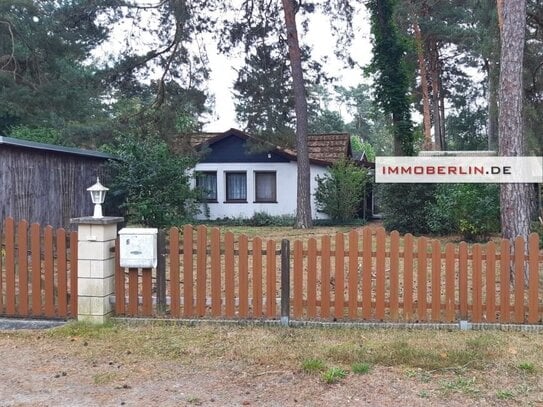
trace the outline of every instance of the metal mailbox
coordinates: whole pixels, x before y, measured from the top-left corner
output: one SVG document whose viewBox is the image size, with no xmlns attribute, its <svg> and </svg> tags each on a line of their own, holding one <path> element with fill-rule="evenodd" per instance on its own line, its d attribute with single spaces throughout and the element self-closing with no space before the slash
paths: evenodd
<svg viewBox="0 0 543 407">
<path fill-rule="evenodd" d="M 155 268 L 157 265 L 157 237 L 158 229 L 154 228 L 124 228 L 119 231 L 120 253 L 120 266 L 131 268 Z"/>
</svg>

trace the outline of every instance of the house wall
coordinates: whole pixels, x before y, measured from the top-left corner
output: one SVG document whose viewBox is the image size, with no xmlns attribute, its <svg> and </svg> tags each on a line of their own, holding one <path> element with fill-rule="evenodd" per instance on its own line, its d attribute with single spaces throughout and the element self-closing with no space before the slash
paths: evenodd
<svg viewBox="0 0 543 407">
<path fill-rule="evenodd" d="M 96 181 L 96 176 L 100 174 L 104 159 L 93 158 L 27 148 L 2 145 L 0 149 L 0 228 L 5 217 L 12 217 L 16 220 L 26 219 L 31 223 L 38 223 L 55 227 L 71 228 L 70 218 L 93 215 L 93 207 L 89 193 L 85 190 Z"/>
<path fill-rule="evenodd" d="M 227 217 L 232 218 L 251 218 L 255 212 L 265 212 L 273 216 L 286 215 L 295 215 L 296 211 L 297 189 L 297 162 L 264 162 L 262 163 L 198 163 L 193 171 L 217 171 L 217 203 L 208 203 L 210 219 L 214 219 Z M 276 171 L 276 187 L 277 203 L 255 203 L 255 184 L 254 175 L 255 171 Z M 247 175 L 247 203 L 225 203 L 226 189 L 225 171 L 245 171 Z M 315 179 L 317 175 L 322 176 L 327 172 L 326 167 L 311 165 L 311 175 L 312 215 L 314 219 L 326 219 L 327 215 L 317 212 L 314 194 L 317 184 Z M 197 218 L 206 219 L 205 214 L 201 213 Z"/>
</svg>

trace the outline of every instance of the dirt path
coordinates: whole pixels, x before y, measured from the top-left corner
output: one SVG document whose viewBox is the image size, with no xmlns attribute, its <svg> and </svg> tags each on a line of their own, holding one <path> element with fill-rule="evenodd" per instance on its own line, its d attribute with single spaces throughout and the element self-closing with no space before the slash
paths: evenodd
<svg viewBox="0 0 543 407">
<path fill-rule="evenodd" d="M 264 366 L 247 365 L 244 361 L 218 358 L 213 365 L 204 367 L 184 362 L 139 360 L 129 351 L 120 354 L 102 343 L 75 338 L 65 339 L 51 338 L 37 331 L 21 337 L 16 334 L 0 333 L 0 406 L 122 406 L 194 406 L 340 406 L 434 406 L 497 405 L 491 401 L 467 399 L 461 393 L 445 396 L 432 394 L 431 383 L 422 383 L 392 368 L 376 367 L 371 375 L 350 375 L 340 383 L 331 385 L 325 384 L 318 377 L 291 370 L 277 370 Z"/>
</svg>

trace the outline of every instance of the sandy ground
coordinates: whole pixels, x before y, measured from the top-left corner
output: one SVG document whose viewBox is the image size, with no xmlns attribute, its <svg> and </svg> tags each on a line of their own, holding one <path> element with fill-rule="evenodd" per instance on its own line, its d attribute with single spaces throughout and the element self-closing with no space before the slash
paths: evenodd
<svg viewBox="0 0 543 407">
<path fill-rule="evenodd" d="M 12 332 L 0 331 L 0 406 L 226 406 L 396 406 L 440 406 L 507 405 L 507 402 L 490 397 L 473 398 L 461 393 L 439 394 L 435 392 L 435 385 L 407 376 L 400 369 L 377 367 L 368 375 L 350 374 L 339 383 L 330 385 L 325 383 L 318 377 L 298 371 L 273 370 L 265 366 L 249 366 L 237 360 L 226 360 L 204 367 L 191 363 L 182 363 L 165 360 L 159 361 L 139 360 L 128 351 L 121 355 L 88 340 L 77 339 L 61 340 L 44 336 L 43 331 L 33 331 L 22 338 Z"/>
</svg>

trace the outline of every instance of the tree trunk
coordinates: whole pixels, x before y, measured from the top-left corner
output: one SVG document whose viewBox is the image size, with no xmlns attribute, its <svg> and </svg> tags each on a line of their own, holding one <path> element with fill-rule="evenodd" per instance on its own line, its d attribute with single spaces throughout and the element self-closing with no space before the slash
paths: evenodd
<svg viewBox="0 0 543 407">
<path fill-rule="evenodd" d="M 526 16 L 526 0 L 521 0 L 503 2 L 503 26 L 501 32 L 500 85 L 499 94 L 499 150 L 500 156 L 525 156 L 525 145 L 522 116 L 523 88 L 522 79 Z M 512 240 L 518 236 L 522 236 L 527 240 L 530 229 L 530 200 L 532 196 L 530 184 L 501 184 L 500 196 L 502 237 Z"/>
<path fill-rule="evenodd" d="M 497 9 L 498 23 L 500 32 L 501 32 L 503 27 L 504 21 L 504 0 L 497 0 Z"/>
<path fill-rule="evenodd" d="M 415 21 L 413 25 L 417 46 L 418 62 L 421 81 L 422 98 L 423 106 L 424 141 L 423 150 L 432 150 L 431 120 L 430 105 L 425 56 L 424 58 L 424 50 L 421 32 L 417 21 Z"/>
<path fill-rule="evenodd" d="M 310 167 L 307 140 L 308 119 L 307 114 L 307 105 L 301 60 L 301 53 L 298 38 L 293 0 L 282 0 L 284 11 L 290 62 L 292 73 L 295 106 L 296 122 L 297 177 L 297 205 L 296 222 L 295 227 L 300 228 L 308 228 L 312 227 L 311 205 L 310 182 Z"/>
<path fill-rule="evenodd" d="M 430 39 L 429 44 L 430 71 L 431 79 L 431 87 L 432 93 L 431 97 L 432 103 L 432 114 L 434 129 L 435 149 L 439 151 L 443 150 L 441 129 L 442 131 L 441 118 L 439 87 L 439 57 L 437 47 L 437 41 Z"/>
<path fill-rule="evenodd" d="M 437 82 L 439 98 L 440 130 L 440 144 L 443 151 L 447 150 L 446 136 L 445 119 L 445 94 L 442 90 L 441 67 L 439 59 L 438 60 L 438 84 Z"/>
<path fill-rule="evenodd" d="M 491 150 L 496 150 L 498 146 L 498 100 L 499 78 L 498 74 L 497 63 L 492 60 L 488 60 L 486 64 L 488 79 L 488 112 L 487 127 L 488 149 Z"/>
</svg>

